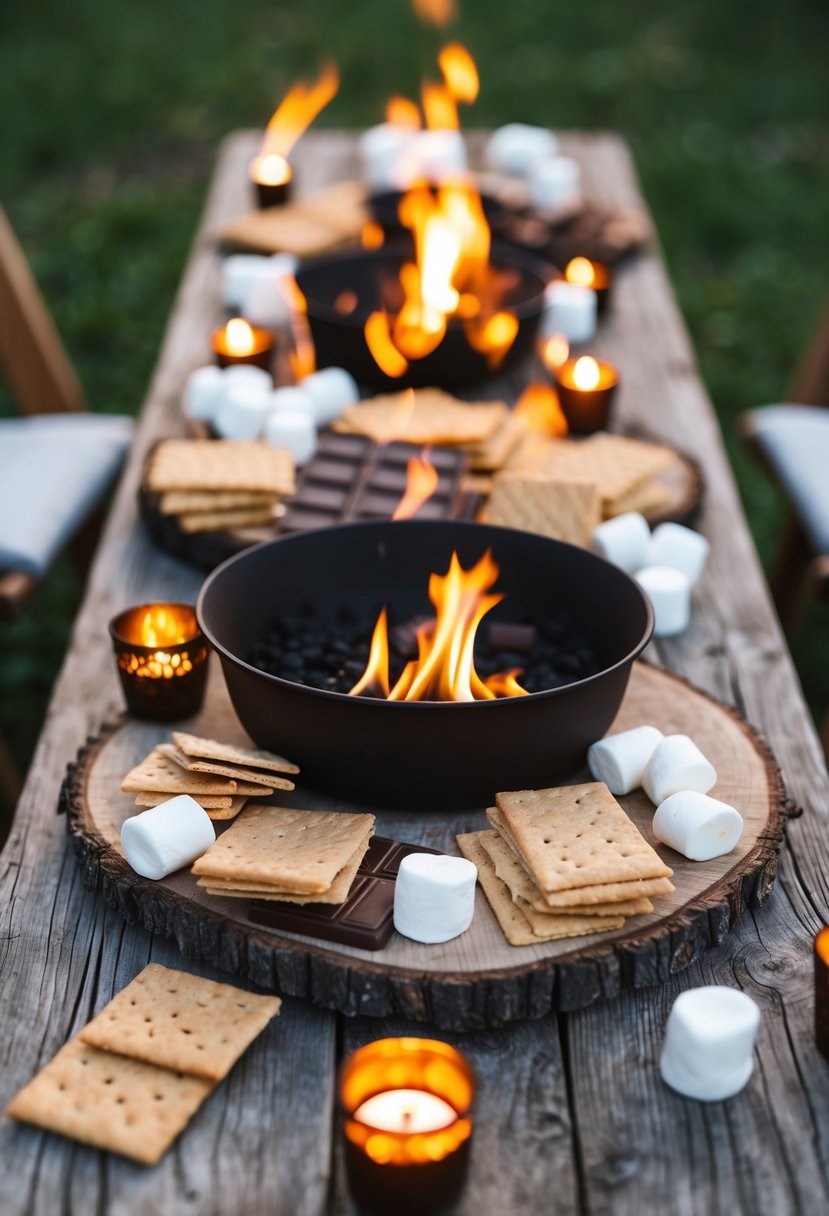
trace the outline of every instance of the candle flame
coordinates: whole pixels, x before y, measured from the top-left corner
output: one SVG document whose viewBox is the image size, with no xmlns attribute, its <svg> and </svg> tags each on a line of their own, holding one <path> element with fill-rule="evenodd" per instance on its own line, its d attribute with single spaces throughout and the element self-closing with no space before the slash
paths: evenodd
<svg viewBox="0 0 829 1216">
<path fill-rule="evenodd" d="M 573 370 L 573 382 L 580 391 L 591 391 L 598 386 L 600 378 L 600 370 L 596 360 L 589 356 L 582 356 L 576 360 Z"/>
<path fill-rule="evenodd" d="M 225 336 L 228 353 L 232 355 L 241 357 L 249 355 L 255 350 L 256 343 L 253 329 L 245 319 L 237 317 L 229 320 L 225 328 Z"/>
<path fill-rule="evenodd" d="M 580 286 L 593 287 L 595 280 L 595 270 L 591 260 L 580 256 L 570 260 L 565 269 L 564 276 L 567 282 Z"/>
</svg>

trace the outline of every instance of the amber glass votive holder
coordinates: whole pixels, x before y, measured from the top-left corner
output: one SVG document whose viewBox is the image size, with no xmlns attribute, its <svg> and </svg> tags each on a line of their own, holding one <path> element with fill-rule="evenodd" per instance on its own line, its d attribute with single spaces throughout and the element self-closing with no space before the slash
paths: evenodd
<svg viewBox="0 0 829 1216">
<path fill-rule="evenodd" d="M 556 369 L 555 378 L 560 404 L 571 434 L 591 434 L 607 428 L 610 419 L 612 405 L 619 382 L 617 370 L 609 363 L 586 355 L 568 359 Z"/>
<path fill-rule="evenodd" d="M 222 326 L 213 331 L 210 341 L 218 366 L 224 368 L 241 364 L 249 364 L 270 372 L 275 346 L 274 336 L 266 329 L 251 324 L 243 318 L 233 316 Z"/>
<path fill-rule="evenodd" d="M 339 1075 L 339 1098 L 342 1115 L 346 1171 L 350 1191 L 359 1211 L 367 1216 L 431 1216 L 452 1206 L 462 1193 L 468 1170 L 472 1130 L 471 1109 L 475 1091 L 475 1077 L 470 1064 L 462 1054 L 443 1041 L 414 1038 L 390 1038 L 373 1041 L 345 1060 Z"/>
<path fill-rule="evenodd" d="M 256 157 L 250 162 L 249 175 L 254 186 L 259 207 L 265 209 L 284 204 L 291 197 L 292 175 L 291 166 L 285 158 L 277 154 L 264 154 Z"/>
<path fill-rule="evenodd" d="M 824 927 L 816 934 L 814 947 L 815 1001 L 815 1033 L 817 1049 L 829 1061 L 829 927 Z"/>
<path fill-rule="evenodd" d="M 194 606 L 178 603 L 148 603 L 129 608 L 114 618 L 109 625 L 119 675 L 130 715 L 145 720 L 164 722 L 184 719 L 199 711 L 204 698 L 210 648 L 199 627 Z"/>
</svg>

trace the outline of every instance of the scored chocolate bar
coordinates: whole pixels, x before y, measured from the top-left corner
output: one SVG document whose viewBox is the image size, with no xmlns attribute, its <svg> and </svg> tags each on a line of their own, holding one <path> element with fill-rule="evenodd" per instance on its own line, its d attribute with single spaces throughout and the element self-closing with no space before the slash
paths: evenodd
<svg viewBox="0 0 829 1216">
<path fill-rule="evenodd" d="M 370 951 L 380 950 L 389 941 L 393 928 L 394 886 L 401 861 L 405 856 L 415 853 L 439 854 L 438 850 L 416 845 L 400 843 L 384 837 L 373 836 L 345 902 L 337 906 L 318 904 L 295 905 L 266 901 L 254 901 L 249 904 L 247 914 L 250 921 L 273 928 L 341 943 Z"/>
<path fill-rule="evenodd" d="M 363 436 L 322 433 L 316 453 L 302 469 L 295 494 L 288 501 L 279 525 L 280 534 L 325 527 L 344 522 L 391 518 L 406 490 L 408 461 L 424 452 L 421 446 L 400 442 L 378 445 Z M 438 482 L 434 492 L 413 515 L 415 519 L 472 518 L 479 505 L 479 496 L 468 494 L 461 485 L 466 466 L 466 457 L 462 452 L 446 447 L 433 446 L 429 450 L 428 459 L 438 473 Z"/>
</svg>

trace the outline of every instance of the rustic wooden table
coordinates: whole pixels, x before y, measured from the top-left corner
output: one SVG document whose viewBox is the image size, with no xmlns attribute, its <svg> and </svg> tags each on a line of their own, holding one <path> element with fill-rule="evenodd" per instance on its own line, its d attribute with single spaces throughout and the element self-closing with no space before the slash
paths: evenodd
<svg viewBox="0 0 829 1216">
<path fill-rule="evenodd" d="M 682 970 L 688 955 L 665 956 L 666 983 L 603 999 L 582 1010 L 477 1034 L 445 1035 L 471 1057 L 481 1082 L 470 1179 L 457 1213 L 496 1216 L 513 1213 L 817 1214 L 829 1206 L 829 1065 L 816 1052 L 813 1035 L 812 937 L 829 916 L 829 785 L 814 730 L 772 608 L 711 410 L 657 250 L 626 266 L 596 347 L 622 367 L 621 419 L 696 456 L 708 487 L 700 526 L 712 541 L 712 558 L 698 591 L 692 627 L 680 639 L 658 645 L 658 660 L 741 710 L 767 736 L 783 769 L 790 794 L 806 811 L 789 829 L 775 890 L 761 911 L 747 916 L 723 946 Z M 181 430 L 179 395 L 187 372 L 208 359 L 208 335 L 218 316 L 218 261 L 210 235 L 216 224 L 247 206 L 245 168 L 256 137 L 239 133 L 226 142 L 142 418 L 132 458 L 118 494 L 0 869 L 0 959 L 3 999 L 1 1100 L 3 1105 L 65 1042 L 151 959 L 177 966 L 182 961 L 173 943 L 127 924 L 86 888 L 55 809 L 62 772 L 80 744 L 121 706 L 105 624 L 120 607 L 151 597 L 194 599 L 200 576 L 152 548 L 136 522 L 135 503 L 142 456 L 153 439 Z M 157 1168 L 147 1169 L 1 1119 L 0 1210 L 5 1214 L 207 1214 L 312 1216 L 353 1212 L 345 1191 L 333 1109 L 335 1065 L 341 1056 L 371 1038 L 405 1029 L 400 1024 L 342 1017 L 289 999 L 282 1014 L 256 1042 Z M 708 983 L 729 984 L 747 991 L 763 1009 L 755 1069 L 746 1091 L 727 1103 L 703 1105 L 683 1100 L 661 1084 L 657 1062 L 668 1010 L 680 990 Z M 565 149 L 583 162 L 590 198 L 610 207 L 642 205 L 629 155 L 620 139 L 599 134 L 566 136 Z M 297 159 L 303 190 L 353 175 L 355 140 L 349 133 L 321 133 L 303 138 Z"/>
</svg>

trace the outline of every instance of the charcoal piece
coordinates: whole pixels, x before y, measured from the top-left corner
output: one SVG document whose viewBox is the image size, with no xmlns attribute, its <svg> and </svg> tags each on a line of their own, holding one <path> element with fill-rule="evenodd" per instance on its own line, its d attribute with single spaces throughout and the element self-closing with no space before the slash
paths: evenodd
<svg viewBox="0 0 829 1216">
<path fill-rule="evenodd" d="M 526 654 L 531 653 L 538 641 L 538 632 L 534 625 L 495 621 L 490 624 L 487 633 L 487 642 L 489 649 L 493 651 L 501 649 Z"/>
<path fill-rule="evenodd" d="M 412 852 L 439 855 L 439 851 L 422 846 L 402 843 L 381 837 L 373 837 L 345 902 L 336 906 L 320 904 L 299 905 L 272 901 L 252 901 L 247 908 L 248 919 L 255 923 L 299 934 L 336 942 L 371 951 L 382 949 L 387 943 L 393 930 L 394 884 L 401 860 Z"/>
</svg>

